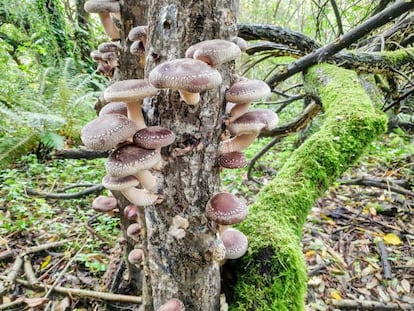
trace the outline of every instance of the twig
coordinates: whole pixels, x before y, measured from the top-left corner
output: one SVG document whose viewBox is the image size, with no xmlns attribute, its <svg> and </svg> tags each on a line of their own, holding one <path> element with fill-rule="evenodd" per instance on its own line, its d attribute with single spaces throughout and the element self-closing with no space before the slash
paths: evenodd
<svg viewBox="0 0 414 311">
<path fill-rule="evenodd" d="M 16 307 L 20 305 L 25 304 L 25 302 L 23 298 L 19 298 L 9 303 L 4 304 L 0 305 L 0 310 L 5 310 Z"/>
<path fill-rule="evenodd" d="M 272 89 L 278 82 L 285 80 L 293 75 L 306 69 L 314 64 L 324 62 L 329 57 L 335 54 L 346 47 L 355 42 L 369 33 L 373 30 L 387 23 L 406 12 L 410 10 L 414 9 L 414 1 L 399 1 L 364 22 L 345 34 L 340 38 L 301 58 L 287 67 L 281 72 L 274 75 L 266 81 Z"/>
<path fill-rule="evenodd" d="M 34 253 L 50 249 L 50 248 L 54 248 L 62 246 L 70 242 L 70 240 L 60 240 L 62 241 L 53 242 L 35 246 L 29 247 L 24 250 L 20 256 L 23 256 L 27 254 Z"/>
<path fill-rule="evenodd" d="M 119 302 L 130 303 L 134 303 L 138 304 L 142 302 L 142 298 L 139 296 L 135 296 L 115 294 L 104 292 L 95 291 L 89 290 L 77 289 L 57 286 L 53 288 L 54 292 L 60 293 L 72 296 L 75 296 L 83 298 L 88 298 Z M 35 286 L 31 286 L 28 281 L 21 279 L 16 279 L 15 282 L 29 288 L 48 290 L 52 286 L 48 285 L 39 284 Z M 6 280 L 6 277 L 0 275 L 0 280 Z"/>
<path fill-rule="evenodd" d="M 281 139 L 280 137 L 276 137 L 254 156 L 250 162 L 247 174 L 247 179 L 253 181 L 257 183 L 260 183 L 252 177 L 252 171 L 254 166 L 259 159 L 268 151 L 277 143 L 281 141 Z"/>
<path fill-rule="evenodd" d="M 34 273 L 30 258 L 26 255 L 25 257 L 24 255 L 24 271 L 26 278 L 31 286 L 32 286 L 38 283 L 39 282 Z"/>
<path fill-rule="evenodd" d="M 12 257 L 13 257 L 13 251 L 9 250 L 5 250 L 1 252 L 0 253 L 0 260 L 4 260 L 9 258 Z"/>
<path fill-rule="evenodd" d="M 358 178 L 346 180 L 338 180 L 339 183 L 343 185 L 358 185 L 375 187 L 386 190 L 405 195 L 412 197 L 414 197 L 414 192 L 411 191 L 400 187 L 391 185 L 392 181 L 386 180 L 381 180 L 372 178 L 362 177 L 358 177 Z"/>
<path fill-rule="evenodd" d="M 358 309 L 367 310 L 375 310 L 379 311 L 384 310 L 414 310 L 414 306 L 412 304 L 404 303 L 383 303 L 375 301 L 370 301 L 366 300 L 362 301 L 343 299 L 341 300 L 329 300 L 329 304 L 330 304 L 341 309 L 347 309 L 354 310 Z"/>
<path fill-rule="evenodd" d="M 341 18 L 341 14 L 339 10 L 336 2 L 334 1 L 336 0 L 330 0 L 331 5 L 334 12 L 335 17 L 337 22 L 338 30 L 337 37 L 338 37 L 344 34 L 343 27 Z"/>
<path fill-rule="evenodd" d="M 382 265 L 383 270 L 384 278 L 388 279 L 392 279 L 393 277 L 390 264 L 388 260 L 388 254 L 384 243 L 381 239 L 378 239 L 377 238 L 376 243 L 378 247 Z"/>
<path fill-rule="evenodd" d="M 75 193 L 50 193 L 38 192 L 33 189 L 29 188 L 26 188 L 26 192 L 28 195 L 32 195 L 37 196 L 48 199 L 74 199 L 81 198 L 88 195 L 93 194 L 97 194 L 101 193 L 104 189 L 103 185 L 99 184 L 90 187 L 82 191 Z"/>
<path fill-rule="evenodd" d="M 100 152 L 84 149 L 60 149 L 62 150 L 57 150 L 53 155 L 54 158 L 61 159 L 90 159 L 101 158 L 105 158 L 109 156 L 109 151 Z"/>
<path fill-rule="evenodd" d="M 6 280 L 7 284 L 12 284 L 17 277 L 22 267 L 23 263 L 23 258 L 20 256 L 18 256 L 14 262 L 13 265 L 8 273 L 6 277 Z"/>
</svg>

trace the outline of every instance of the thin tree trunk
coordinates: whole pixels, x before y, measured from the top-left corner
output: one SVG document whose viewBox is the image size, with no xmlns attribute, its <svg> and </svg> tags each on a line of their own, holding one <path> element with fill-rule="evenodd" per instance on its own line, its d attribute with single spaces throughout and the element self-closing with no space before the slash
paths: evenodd
<svg viewBox="0 0 414 311">
<path fill-rule="evenodd" d="M 219 264 L 212 259 L 211 249 L 217 240 L 216 230 L 207 219 L 204 212 L 206 203 L 219 188 L 219 171 L 216 161 L 221 130 L 221 118 L 225 90 L 229 83 L 229 74 L 233 68 L 233 64 L 226 64 L 219 68 L 224 81 L 221 87 L 202 94 L 202 101 L 192 108 L 180 100 L 177 92 L 165 90 L 153 101 L 155 112 L 151 122 L 168 128 L 175 132 L 177 138 L 174 144 L 162 151 L 165 163 L 159 181 L 159 191 L 163 201 L 154 207 L 146 208 L 149 262 L 154 310 L 171 298 L 177 298 L 183 301 L 188 310 L 219 310 L 220 278 Z M 151 0 L 149 7 L 149 29 L 147 66 L 148 71 L 163 61 L 184 57 L 185 50 L 191 45 L 203 40 L 217 38 L 227 39 L 236 34 L 236 15 L 238 11 L 237 1 L 229 0 L 205 1 Z M 190 222 L 184 238 L 177 239 L 168 234 L 172 218 L 178 214 Z"/>
</svg>

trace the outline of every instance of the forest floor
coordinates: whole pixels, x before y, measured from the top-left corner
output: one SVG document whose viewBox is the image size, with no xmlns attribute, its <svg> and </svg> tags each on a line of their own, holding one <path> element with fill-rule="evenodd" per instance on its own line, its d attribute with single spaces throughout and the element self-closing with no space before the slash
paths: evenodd
<svg viewBox="0 0 414 311">
<path fill-rule="evenodd" d="M 379 306 L 391 306 L 390 310 L 413 310 L 414 300 L 414 183 L 414 146 L 412 137 L 400 135 L 387 135 L 382 141 L 374 143 L 367 152 L 313 207 L 304 230 L 303 243 L 309 278 L 308 283 L 307 310 L 385 310 Z M 0 173 L 0 239 L 0 278 L 10 274 L 16 258 L 29 248 L 36 245 L 51 246 L 45 250 L 36 250 L 28 254 L 36 278 L 44 284 L 100 290 L 102 277 L 109 259 L 110 249 L 115 245 L 119 229 L 117 218 L 106 214 L 97 214 L 89 208 L 93 197 L 71 200 L 47 200 L 43 198 L 29 196 L 26 190 L 31 189 L 41 192 L 78 192 L 82 187 L 99 183 L 102 177 L 103 160 L 86 161 L 78 160 L 50 160 L 40 164 L 32 155 Z M 51 310 L 93 310 L 75 296 L 53 296 L 45 291 L 28 290 L 25 286 L 15 284 L 7 288 L 0 309 L 16 300 L 21 302 L 11 306 L 6 310 L 46 310 L 47 306 Z M 223 185 L 227 189 L 234 181 L 240 184 L 231 192 L 244 196 L 249 203 L 261 187 L 253 182 L 245 182 L 246 170 L 225 173 Z M 267 161 L 277 162 L 271 152 L 258 165 L 260 173 L 255 175 L 258 181 L 265 182 L 273 176 L 278 166 L 264 168 Z M 351 180 L 358 183 L 375 182 L 376 186 L 344 184 Z M 16 272 L 20 279 L 29 279 L 22 269 Z M 367 304 L 372 301 L 380 304 L 369 309 Z M 69 185 L 78 185 L 72 189 L 64 188 Z M 366 305 L 357 307 L 362 301 Z M 62 243 L 53 247 L 55 242 Z M 283 162 L 282 153 L 279 160 Z"/>
</svg>

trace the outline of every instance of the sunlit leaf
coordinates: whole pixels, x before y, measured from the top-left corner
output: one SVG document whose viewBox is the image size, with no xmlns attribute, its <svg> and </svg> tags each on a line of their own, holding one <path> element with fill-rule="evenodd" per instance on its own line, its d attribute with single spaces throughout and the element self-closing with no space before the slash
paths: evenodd
<svg viewBox="0 0 414 311">
<path fill-rule="evenodd" d="M 401 239 L 395 234 L 393 233 L 387 233 L 383 238 L 385 244 L 390 245 L 401 245 L 402 243 Z"/>
</svg>

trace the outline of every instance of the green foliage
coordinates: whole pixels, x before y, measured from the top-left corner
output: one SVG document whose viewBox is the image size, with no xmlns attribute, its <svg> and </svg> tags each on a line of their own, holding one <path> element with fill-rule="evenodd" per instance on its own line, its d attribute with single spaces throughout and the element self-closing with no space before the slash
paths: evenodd
<svg viewBox="0 0 414 311">
<path fill-rule="evenodd" d="M 11 89 L 16 93 L 8 95 L 4 104 L 0 104 L 0 166 L 4 165 L 17 158 L 22 154 L 30 150 L 40 142 L 51 148 L 62 148 L 64 139 L 78 140 L 81 126 L 94 117 L 95 113 L 93 109 L 95 99 L 104 87 L 104 80 L 98 76 L 81 73 L 77 72 L 72 59 L 67 59 L 60 68 L 48 68 L 43 71 L 37 81 L 31 83 L 27 80 L 14 80 L 13 82 L 21 86 Z M 7 84 L 7 76 L 0 79 L 5 79 Z"/>
</svg>

